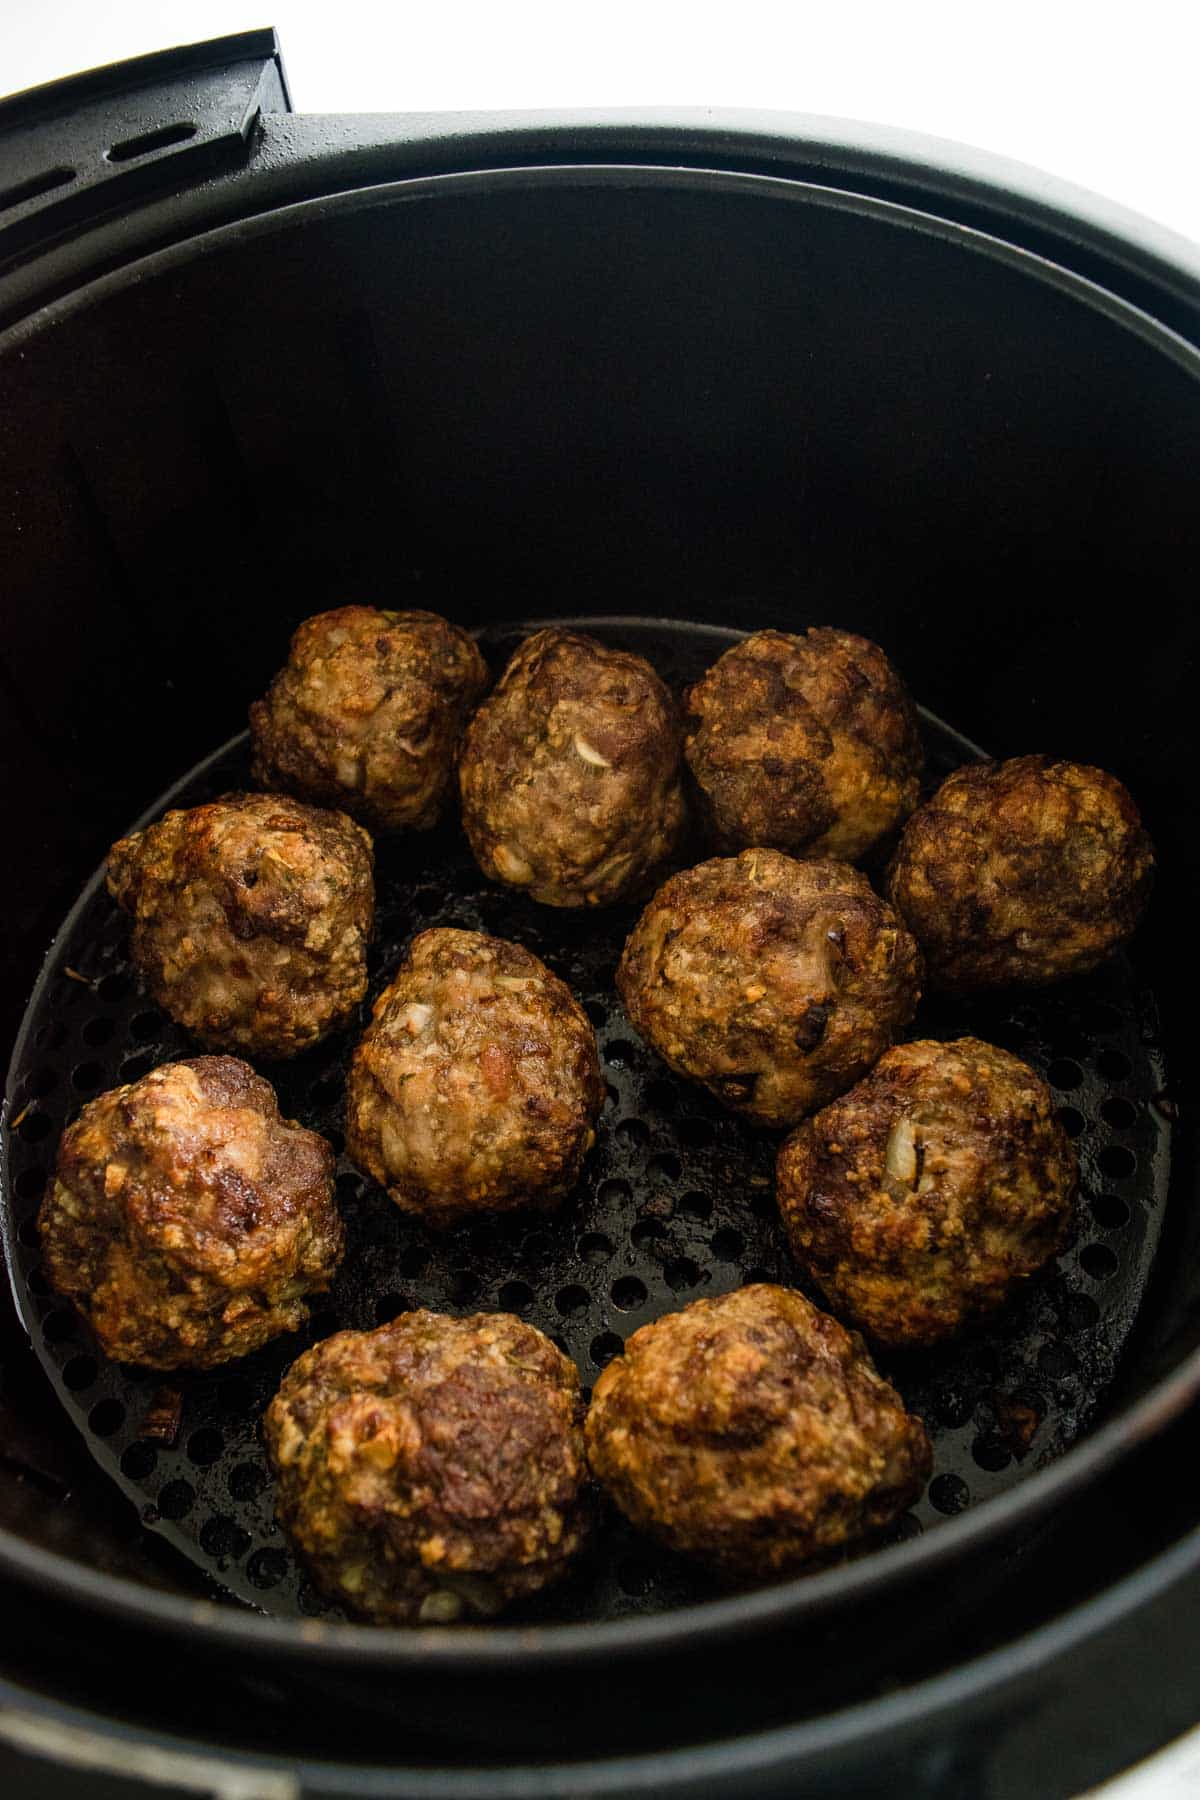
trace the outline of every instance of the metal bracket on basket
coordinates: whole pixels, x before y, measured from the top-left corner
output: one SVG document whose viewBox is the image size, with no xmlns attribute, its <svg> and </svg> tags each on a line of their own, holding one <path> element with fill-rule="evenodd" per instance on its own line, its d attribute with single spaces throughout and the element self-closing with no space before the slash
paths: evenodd
<svg viewBox="0 0 1200 1800">
<path fill-rule="evenodd" d="M 266 28 L 150 55 L 83 74 L 0 101 L 0 265 L 20 259 L 46 241 L 87 227 L 101 217 L 154 193 L 174 189 L 245 161 L 260 114 L 292 110 L 275 31 Z"/>
</svg>

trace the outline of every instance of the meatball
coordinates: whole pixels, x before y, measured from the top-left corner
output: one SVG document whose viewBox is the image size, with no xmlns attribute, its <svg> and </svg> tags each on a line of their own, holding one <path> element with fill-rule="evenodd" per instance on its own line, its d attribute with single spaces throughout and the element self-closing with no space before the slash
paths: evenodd
<svg viewBox="0 0 1200 1800">
<path fill-rule="evenodd" d="M 508 1314 L 452 1318 L 419 1310 L 368 1333 L 343 1331 L 304 1353 L 288 1372 L 265 1417 L 265 1438 L 278 1481 L 278 1517 L 324 1593 L 355 1615 L 385 1624 L 449 1623 L 465 1615 L 489 1616 L 560 1579 L 589 1534 L 581 1400 L 578 1370 L 540 1331 Z"/>
<path fill-rule="evenodd" d="M 931 984 L 953 993 L 1017 984 L 1044 985 L 1096 967 L 1133 933 L 1146 906 L 1152 879 L 1154 850 L 1129 793 L 1116 778 L 1094 767 L 1033 755 L 998 763 L 970 764 L 954 772 L 907 824 L 888 873 L 888 893 L 922 945 Z"/>
<path fill-rule="evenodd" d="M 108 860 L 108 891 L 132 917 L 131 956 L 155 1001 L 203 1043 L 269 1058 L 290 1057 L 346 1024 L 366 990 L 366 955 L 374 912 L 373 853 L 368 834 L 344 815 L 261 794 L 231 794 L 204 806 L 168 812 L 162 820 L 114 844 Z"/>
<path fill-rule="evenodd" d="M 304 620 L 292 638 L 288 662 L 274 679 L 265 697 L 250 707 L 254 778 L 262 785 L 347 812 L 374 831 L 431 827 L 441 815 L 453 784 L 455 759 L 464 723 L 488 686 L 488 669 L 474 640 L 463 630 L 429 611 L 380 611 L 371 606 L 349 605 Z"/>
<path fill-rule="evenodd" d="M 966 1038 L 950 1043 L 919 1041 L 892 1048 L 861 1083 L 800 1126 L 780 1150 L 777 1171 L 778 1201 L 795 1257 L 835 1309 L 882 1345 L 909 1346 L 933 1344 L 999 1307 L 1017 1285 L 1032 1275 L 1062 1248 L 1070 1228 L 1077 1178 L 1077 1160 L 1044 1081 L 1018 1058 L 978 1040 Z"/>
<path fill-rule="evenodd" d="M 767 845 L 799 855 L 858 860 L 892 836 L 917 803 L 923 758 L 915 710 L 906 688 L 881 649 L 869 639 L 822 626 L 801 635 L 761 630 L 728 650 L 687 695 L 685 751 L 715 841 L 726 850 Z"/>
<path fill-rule="evenodd" d="M 433 929 L 418 935 L 388 988 L 375 1003 L 373 1018 L 354 1055 L 346 1091 L 346 1148 L 353 1161 L 386 1188 L 397 1205 L 439 1228 L 478 1214 L 531 1206 L 550 1210 L 570 1191 L 595 1137 L 594 1126 L 604 1098 L 594 1029 L 569 990 L 534 954 L 501 939 L 463 930 Z"/>
<path fill-rule="evenodd" d="M 39 1222 L 45 1271 L 52 1287 L 79 1307 L 109 1357 L 158 1369 L 209 1368 L 247 1354 L 307 1319 L 306 1296 L 327 1290 L 343 1252 L 343 1228 L 334 1201 L 334 1155 L 322 1137 L 281 1116 L 274 1091 L 244 1061 L 228 1056 L 199 1056 L 159 1066 L 133 1084 L 110 1090 L 89 1103 L 61 1138 L 54 1183 L 42 1203 Z"/>
<path fill-rule="evenodd" d="M 918 1496 L 932 1462 L 926 1429 L 876 1370 L 861 1340 L 798 1293 L 762 1283 L 713 1299 L 702 1299 L 635 1332 L 597 1381 L 587 1421 L 587 1451 L 592 1472 L 631 1521 L 667 1545 L 731 1575 L 764 1578 L 786 1572 L 882 1530 Z"/>
<path fill-rule="evenodd" d="M 629 1019 L 673 1070 L 704 1084 L 725 1106 L 765 1125 L 786 1126 L 844 1090 L 868 1069 L 911 1018 L 920 996 L 921 958 L 911 935 L 860 873 L 843 863 L 826 860 L 798 862 L 772 849 L 755 849 L 733 858 L 710 860 L 669 880 L 646 908 L 625 946 L 616 980 Z"/>
<path fill-rule="evenodd" d="M 465 734 L 459 772 L 464 825 L 479 866 L 490 879 L 528 890 L 536 901 L 559 907 L 614 904 L 648 889 L 679 846 L 685 824 L 679 723 L 671 695 L 646 660 L 573 632 L 547 628 L 531 636 L 511 658 L 495 690 L 474 717 Z"/>
</svg>

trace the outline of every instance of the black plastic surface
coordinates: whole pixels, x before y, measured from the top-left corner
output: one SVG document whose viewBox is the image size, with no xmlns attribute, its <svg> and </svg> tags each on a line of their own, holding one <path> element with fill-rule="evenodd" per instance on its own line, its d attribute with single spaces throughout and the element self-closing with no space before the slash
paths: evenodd
<svg viewBox="0 0 1200 1800">
<path fill-rule="evenodd" d="M 597 1143 L 577 1192 L 557 1216 L 481 1223 L 439 1236 L 420 1229 L 343 1159 L 337 1183 L 350 1238 L 343 1270 L 306 1331 L 212 1375 L 166 1378 L 105 1363 L 77 1318 L 48 1292 L 39 1275 L 35 1216 L 59 1130 L 95 1092 L 189 1050 L 188 1037 L 141 997 L 126 960 L 127 922 L 97 882 L 58 941 L 26 1024 L 12 1091 L 16 1136 L 10 1151 L 18 1301 L 58 1392 L 99 1460 L 140 1508 L 145 1523 L 169 1537 L 235 1596 L 273 1612 L 327 1613 L 293 1561 L 273 1519 L 272 1488 L 256 1425 L 283 1371 L 304 1344 L 340 1328 L 369 1329 L 409 1308 L 518 1311 L 556 1339 L 589 1384 L 636 1326 L 694 1299 L 758 1280 L 795 1280 L 773 1204 L 773 1166 L 780 1135 L 750 1128 L 664 1068 L 624 1021 L 611 977 L 636 909 L 575 913 L 545 908 L 483 881 L 456 827 L 378 844 L 379 913 L 370 997 L 383 985 L 416 929 L 452 924 L 512 938 L 543 956 L 582 999 L 597 1028 L 609 1093 Z M 1139 1308 L 1158 1238 L 1167 1189 L 1169 1124 L 1150 1104 L 1165 1088 L 1151 998 L 1123 960 L 1089 978 L 1035 996 L 923 1007 L 913 1034 L 978 1035 L 1019 1051 L 1050 1079 L 1081 1153 L 1083 1189 L 1076 1240 L 1054 1269 L 989 1329 L 936 1353 L 884 1362 L 935 1438 L 935 1469 L 925 1497 L 896 1530 L 910 1536 L 1000 1491 L 1057 1456 L 1097 1415 Z M 654 1548 L 612 1517 L 587 1568 L 527 1610 L 527 1617 L 587 1621 L 684 1604 L 719 1591 L 705 1576 Z M 339 1122 L 351 1031 L 290 1063 L 266 1067 L 286 1111 L 340 1143 Z M 694 679 L 731 639 L 715 629 L 609 623 L 601 634 L 645 652 L 675 687 Z M 249 783 L 243 739 L 177 789 L 172 804 L 193 804 Z M 163 1381 L 185 1396 L 179 1443 L 168 1449 L 141 1436 L 140 1423 Z M 931 782 L 963 758 L 970 746 L 926 715 Z M 483 638 L 497 666 L 519 640 L 501 628 Z"/>
</svg>

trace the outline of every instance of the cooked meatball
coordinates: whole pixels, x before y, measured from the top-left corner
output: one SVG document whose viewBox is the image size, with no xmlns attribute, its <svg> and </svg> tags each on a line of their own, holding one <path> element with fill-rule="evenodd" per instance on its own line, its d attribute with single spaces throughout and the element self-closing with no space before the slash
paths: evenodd
<svg viewBox="0 0 1200 1800">
<path fill-rule="evenodd" d="M 250 710 L 254 778 L 265 786 L 345 811 L 374 831 L 431 827 L 442 813 L 452 787 L 458 743 L 467 717 L 486 689 L 489 671 L 474 640 L 463 630 L 429 611 L 381 611 L 371 606 L 349 605 L 306 619 L 293 635 L 288 662 Z"/>
<path fill-rule="evenodd" d="M 922 945 L 931 984 L 954 993 L 1010 985 L 1043 985 L 1094 968 L 1124 943 L 1138 925 L 1150 892 L 1154 850 L 1129 793 L 1115 777 L 1093 767 L 1032 755 L 998 763 L 970 764 L 954 772 L 907 824 L 888 874 L 888 893 Z"/>
<path fill-rule="evenodd" d="M 42 1204 L 39 1223 L 45 1272 L 53 1288 L 76 1304 L 109 1357 L 159 1369 L 206 1368 L 246 1355 L 280 1334 L 297 1329 L 308 1316 L 307 1295 L 327 1290 L 343 1251 L 343 1229 L 334 1201 L 334 1155 L 322 1137 L 281 1116 L 274 1091 L 245 1063 L 230 1056 L 199 1056 L 158 1067 L 133 1084 L 110 1090 L 89 1103 L 61 1139 L 54 1182 Z"/>
<path fill-rule="evenodd" d="M 905 1346 L 933 1344 L 997 1309 L 1014 1289 L 1060 1251 L 1070 1228 L 1077 1177 L 1077 1161 L 1044 1081 L 1019 1059 L 979 1040 L 966 1038 L 950 1043 L 917 1041 L 892 1048 L 858 1086 L 802 1124 L 779 1151 L 777 1195 L 794 1254 L 836 1311 L 883 1345 Z"/>
<path fill-rule="evenodd" d="M 604 1099 L 594 1029 L 569 990 L 535 955 L 508 941 L 469 931 L 436 928 L 418 935 L 388 988 L 375 1003 L 373 1018 L 354 1055 L 346 1090 L 347 1154 L 388 1191 L 397 1205 L 438 1228 L 475 1215 L 524 1207 L 553 1208 L 571 1189 L 594 1138 L 594 1125 Z"/>
<path fill-rule="evenodd" d="M 759 631 L 727 651 L 686 696 L 685 752 L 716 842 L 727 850 L 768 845 L 799 855 L 857 860 L 891 837 L 917 803 L 923 758 L 915 710 L 907 690 L 882 650 L 869 639 L 821 626 L 802 635 Z"/>
<path fill-rule="evenodd" d="M 231 794 L 207 805 L 169 812 L 161 821 L 114 844 L 108 860 L 108 891 L 132 917 L 131 956 L 155 1001 L 201 1042 L 269 1058 L 290 1057 L 347 1023 L 366 990 L 366 953 L 375 910 L 371 838 L 346 816 L 266 794 Z"/>
<path fill-rule="evenodd" d="M 478 863 L 488 878 L 528 890 L 536 901 L 559 907 L 612 904 L 647 890 L 681 842 L 685 822 L 679 725 L 673 699 L 646 660 L 573 632 L 548 628 L 532 635 L 511 658 L 493 694 L 483 703 L 465 733 L 459 772 L 464 825 Z"/>
<path fill-rule="evenodd" d="M 795 1291 L 760 1283 L 714 1299 L 702 1299 L 637 1331 L 597 1381 L 587 1421 L 587 1448 L 591 1470 L 631 1521 L 669 1546 L 732 1575 L 765 1578 L 786 1572 L 882 1530 L 918 1496 L 932 1462 L 925 1428 L 876 1370 L 860 1339 Z"/>
<path fill-rule="evenodd" d="M 290 1369 L 264 1417 L 266 1442 L 278 1481 L 277 1508 L 281 1522 L 324 1593 L 356 1616 L 385 1624 L 449 1623 L 465 1615 L 489 1616 L 560 1579 L 588 1536 L 580 1383 L 576 1368 L 540 1331 L 508 1314 L 453 1318 L 416 1310 L 368 1333 L 343 1331 L 304 1353 Z"/>
<path fill-rule="evenodd" d="M 921 959 L 911 935 L 860 873 L 843 863 L 825 860 L 798 862 L 772 849 L 755 849 L 727 859 L 713 859 L 670 879 L 647 906 L 623 950 L 616 981 L 630 1022 L 676 1072 L 699 1081 L 727 1106 L 765 1125 L 787 1126 L 848 1087 L 869 1068 L 911 1018 L 920 995 Z"/>
</svg>

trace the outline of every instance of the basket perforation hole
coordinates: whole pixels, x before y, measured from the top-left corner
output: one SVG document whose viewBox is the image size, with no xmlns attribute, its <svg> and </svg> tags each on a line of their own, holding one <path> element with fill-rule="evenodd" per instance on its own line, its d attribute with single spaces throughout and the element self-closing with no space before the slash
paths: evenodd
<svg viewBox="0 0 1200 1800">
<path fill-rule="evenodd" d="M 614 1253 L 615 1247 L 611 1239 L 605 1234 L 598 1232 L 589 1232 L 582 1235 L 578 1241 L 578 1252 L 584 1260 L 593 1263 L 602 1263 L 610 1259 Z"/>
<path fill-rule="evenodd" d="M 932 1506 L 940 1513 L 949 1516 L 962 1512 L 970 1503 L 970 1491 L 965 1481 L 955 1474 L 947 1472 L 936 1476 L 929 1486 L 929 1499 Z"/>
<path fill-rule="evenodd" d="M 228 1514 L 216 1514 L 207 1520 L 201 1529 L 199 1539 L 202 1549 L 216 1560 L 223 1561 L 239 1558 L 249 1547 L 252 1540 L 250 1534 Z"/>
<path fill-rule="evenodd" d="M 263 1548 L 254 1552 L 247 1564 L 247 1577 L 255 1588 L 265 1591 L 277 1586 L 288 1574 L 289 1559 L 283 1551 L 271 1548 Z"/>
<path fill-rule="evenodd" d="M 622 1339 L 613 1332 L 604 1332 L 593 1338 L 589 1347 L 589 1356 L 596 1369 L 602 1369 L 614 1358 L 622 1354 L 624 1347 Z"/>
<path fill-rule="evenodd" d="M 49 1343 L 62 1343 L 74 1337 L 77 1329 L 74 1315 L 66 1309 L 51 1312 L 43 1322 L 43 1334 Z"/>
<path fill-rule="evenodd" d="M 374 1314 L 376 1325 L 384 1325 L 390 1323 L 401 1314 L 411 1310 L 413 1305 L 406 1294 L 389 1292 L 380 1297 L 375 1303 Z"/>
<path fill-rule="evenodd" d="M 1112 1097 L 1102 1103 L 1101 1114 L 1106 1123 L 1115 1130 L 1128 1131 L 1136 1124 L 1138 1115 L 1136 1106 L 1126 1099 L 1119 1097 Z"/>
<path fill-rule="evenodd" d="M 1072 1058 L 1057 1058 L 1051 1063 L 1047 1072 L 1047 1080 L 1052 1087 L 1060 1091 L 1070 1092 L 1081 1086 L 1083 1079 L 1083 1071 Z"/>
<path fill-rule="evenodd" d="M 158 1453 L 156 1445 L 145 1440 L 136 1440 L 123 1451 L 120 1463 L 121 1470 L 130 1479 L 136 1481 L 144 1481 L 156 1468 Z"/>
<path fill-rule="evenodd" d="M 97 1015 L 86 1021 L 81 1030 L 82 1041 L 90 1047 L 97 1048 L 106 1044 L 112 1039 L 114 1032 L 113 1020 L 103 1015 Z"/>
<path fill-rule="evenodd" d="M 683 1292 L 695 1288 L 708 1279 L 697 1263 L 690 1258 L 682 1257 L 667 1263 L 664 1269 L 664 1279 L 673 1292 Z"/>
<path fill-rule="evenodd" d="M 26 1112 L 17 1129 L 21 1138 L 28 1143 L 40 1142 L 50 1135 L 54 1127 L 52 1118 L 45 1112 L 32 1110 Z"/>
<path fill-rule="evenodd" d="M 1079 1262 L 1086 1274 L 1096 1281 L 1106 1281 L 1118 1272 L 1119 1259 L 1109 1247 L 1100 1243 L 1092 1243 L 1084 1246 L 1079 1255 Z"/>
<path fill-rule="evenodd" d="M 161 1516 L 165 1519 L 176 1522 L 187 1516 L 195 1502 L 196 1496 L 195 1491 L 187 1481 L 178 1479 L 165 1485 L 158 1496 L 157 1504 Z"/>
<path fill-rule="evenodd" d="M 712 1253 L 725 1262 L 737 1262 L 745 1252 L 745 1241 L 741 1233 L 731 1228 L 725 1227 L 714 1233 L 711 1243 Z"/>
<path fill-rule="evenodd" d="M 502 1310 L 516 1314 L 520 1314 L 529 1310 L 534 1305 L 535 1295 L 533 1289 L 525 1282 L 518 1280 L 510 1280 L 500 1287 L 497 1298 Z"/>
<path fill-rule="evenodd" d="M 1130 1178 L 1136 1171 L 1137 1159 L 1134 1153 L 1126 1147 L 1118 1145 L 1110 1145 L 1100 1152 L 1099 1167 L 1108 1178 L 1117 1180 Z"/>
<path fill-rule="evenodd" d="M 98 1377 L 98 1365 L 91 1356 L 80 1355 L 70 1359 L 63 1368 L 62 1377 L 65 1384 L 70 1391 L 81 1391 L 93 1385 Z"/>
<path fill-rule="evenodd" d="M 557 1291 L 555 1298 L 556 1309 L 563 1317 L 579 1317 L 587 1312 L 590 1302 L 590 1298 L 586 1289 L 580 1284 L 568 1284 Z"/>
<path fill-rule="evenodd" d="M 632 1199 L 632 1187 L 626 1180 L 610 1179 L 601 1183 L 596 1192 L 596 1199 L 601 1206 L 607 1208 L 624 1205 Z"/>
<path fill-rule="evenodd" d="M 637 1249 L 646 1249 L 663 1242 L 667 1237 L 667 1230 L 662 1221 L 656 1218 L 645 1218 L 637 1221 L 633 1226 L 630 1233 L 630 1241 Z"/>
<path fill-rule="evenodd" d="M 100 1401 L 89 1411 L 88 1424 L 90 1430 L 99 1437 L 110 1436 L 119 1430 L 125 1421 L 126 1413 L 125 1407 L 120 1401 L 110 1397 Z"/>
<path fill-rule="evenodd" d="M 223 1433 L 215 1427 L 207 1426 L 197 1430 L 189 1437 L 186 1448 L 187 1459 L 197 1466 L 208 1466 L 216 1462 L 222 1454 L 224 1449 Z"/>
<path fill-rule="evenodd" d="M 610 1292 L 613 1304 L 621 1311 L 632 1311 L 644 1305 L 648 1297 L 646 1288 L 643 1282 L 635 1276 L 623 1276 L 613 1283 Z"/>
<path fill-rule="evenodd" d="M 1107 1047 L 1096 1056 L 1096 1066 L 1099 1072 L 1109 1080 L 1118 1081 L 1126 1081 L 1132 1072 L 1132 1065 L 1129 1058 L 1121 1051 Z"/>
<path fill-rule="evenodd" d="M 712 1215 L 712 1201 L 708 1195 L 698 1190 L 693 1190 L 683 1194 L 678 1203 L 678 1211 L 682 1217 L 702 1222 L 707 1221 Z"/>
<path fill-rule="evenodd" d="M 236 1465 L 229 1473 L 227 1485 L 231 1498 L 237 1501 L 250 1502 L 256 1499 L 269 1484 L 269 1476 L 265 1467 L 259 1463 L 247 1461 Z"/>
<path fill-rule="evenodd" d="M 626 1117 L 618 1122 L 615 1129 L 617 1135 L 630 1144 L 641 1146 L 648 1144 L 650 1140 L 650 1132 L 648 1126 L 638 1117 Z"/>
<path fill-rule="evenodd" d="M 1116 1195 L 1102 1194 L 1093 1197 L 1090 1202 L 1090 1210 L 1095 1220 L 1101 1227 L 1112 1230 L 1119 1229 L 1128 1224 L 1131 1215 L 1129 1205 Z"/>
<path fill-rule="evenodd" d="M 23 1170 L 15 1177 L 14 1190 L 20 1199 L 32 1200 L 40 1198 L 44 1191 L 47 1183 L 47 1171 L 40 1166 L 34 1165 Z"/>
</svg>

